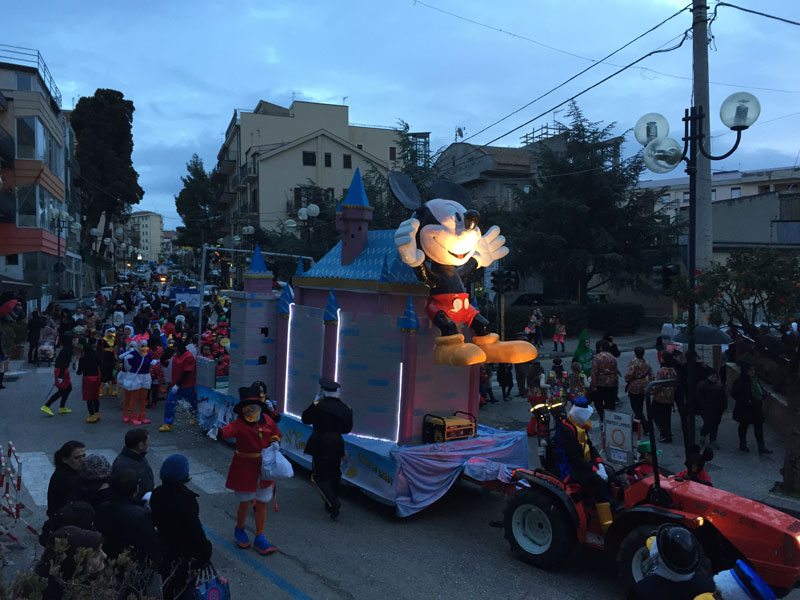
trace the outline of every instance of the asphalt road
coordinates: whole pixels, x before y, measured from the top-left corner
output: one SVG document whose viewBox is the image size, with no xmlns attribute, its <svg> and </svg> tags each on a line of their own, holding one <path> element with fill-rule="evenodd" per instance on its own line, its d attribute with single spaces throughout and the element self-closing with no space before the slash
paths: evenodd
<svg viewBox="0 0 800 600">
<path fill-rule="evenodd" d="M 182 452 L 189 458 L 193 476 L 192 488 L 198 493 L 202 519 L 214 546 L 213 561 L 219 572 L 230 580 L 233 597 L 308 598 L 472 598 L 482 597 L 564 599 L 589 597 L 598 600 L 623 597 L 612 570 L 599 553 L 580 552 L 558 572 L 543 572 L 512 558 L 502 530 L 488 524 L 499 519 L 505 502 L 499 494 L 481 494 L 481 490 L 468 484 L 458 484 L 442 500 L 415 516 L 401 520 L 393 510 L 348 487 L 339 521 L 331 522 L 306 470 L 298 468 L 295 478 L 278 485 L 279 512 L 269 511 L 266 535 L 279 551 L 267 557 L 235 548 L 232 539 L 236 505 L 232 493 L 223 488 L 232 450 L 226 444 L 210 440 L 179 415 L 179 422 L 171 433 L 158 433 L 158 420 L 147 427 L 152 431 L 149 457 L 156 475 L 163 459 L 173 452 Z M 110 460 L 121 449 L 126 425 L 122 423 L 118 398 L 101 399 L 102 420 L 94 425 L 83 423 L 86 415 L 78 377 L 73 377 L 75 388 L 68 404 L 75 412 L 50 418 L 38 410 L 52 383 L 52 369 L 41 367 L 6 382 L 6 389 L 0 391 L 0 441 L 12 440 L 23 457 L 23 516 L 37 529 L 45 519 L 46 490 L 54 451 L 66 440 L 77 439 L 86 443 L 89 452 L 105 454 Z M 34 537 L 19 524 L 11 526 L 23 543 L 6 545 L 8 565 L 2 570 L 7 577 L 26 566 L 42 552 Z M 11 520 L 3 513 L 0 523 L 10 526 Z M 252 535 L 252 518 L 247 525 Z"/>
</svg>

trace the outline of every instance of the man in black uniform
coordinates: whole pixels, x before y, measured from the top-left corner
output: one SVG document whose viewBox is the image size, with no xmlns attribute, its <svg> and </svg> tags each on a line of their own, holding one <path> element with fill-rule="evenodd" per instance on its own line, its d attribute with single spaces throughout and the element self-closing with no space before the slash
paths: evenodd
<svg viewBox="0 0 800 600">
<path fill-rule="evenodd" d="M 341 474 L 341 460 L 345 453 L 342 435 L 350 432 L 353 424 L 352 409 L 340 400 L 340 384 L 325 377 L 318 379 L 321 389 L 315 400 L 302 414 L 302 422 L 313 426 L 313 431 L 305 447 L 305 454 L 312 456 L 312 481 L 318 488 L 325 502 L 325 507 L 334 521 L 338 517 L 341 505 L 338 497 Z"/>
</svg>

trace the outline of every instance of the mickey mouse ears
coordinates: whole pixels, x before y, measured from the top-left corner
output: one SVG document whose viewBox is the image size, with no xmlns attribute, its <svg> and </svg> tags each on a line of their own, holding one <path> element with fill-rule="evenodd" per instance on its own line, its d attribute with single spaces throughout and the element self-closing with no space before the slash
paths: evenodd
<svg viewBox="0 0 800 600">
<path fill-rule="evenodd" d="M 393 194 L 405 207 L 411 210 L 418 210 L 424 203 L 418 189 L 410 178 L 405 174 L 395 171 L 388 174 L 387 179 Z M 466 208 L 469 208 L 472 202 L 470 195 L 461 185 L 445 180 L 440 180 L 433 183 L 428 190 L 428 199 L 440 199 L 451 200 L 459 203 Z"/>
<path fill-rule="evenodd" d="M 396 171 L 388 173 L 387 179 L 391 190 L 395 197 L 407 208 L 411 210 L 418 210 L 423 204 L 420 194 L 412 180 L 406 175 Z"/>
</svg>

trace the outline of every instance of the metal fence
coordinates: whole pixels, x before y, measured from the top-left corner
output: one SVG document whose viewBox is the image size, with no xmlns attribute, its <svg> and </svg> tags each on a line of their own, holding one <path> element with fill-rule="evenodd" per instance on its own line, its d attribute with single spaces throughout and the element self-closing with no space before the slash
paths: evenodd
<svg viewBox="0 0 800 600">
<path fill-rule="evenodd" d="M 36 68 L 47 89 L 56 105 L 61 109 L 62 99 L 61 93 L 56 84 L 40 52 L 35 49 L 13 46 L 4 44 L 0 44 L 0 62 L 6 62 L 12 64 L 26 66 L 31 66 Z"/>
</svg>

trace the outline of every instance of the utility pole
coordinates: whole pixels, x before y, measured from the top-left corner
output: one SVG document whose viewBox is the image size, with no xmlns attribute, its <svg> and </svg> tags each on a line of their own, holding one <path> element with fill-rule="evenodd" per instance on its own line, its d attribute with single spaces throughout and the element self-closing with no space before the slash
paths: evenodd
<svg viewBox="0 0 800 600">
<path fill-rule="evenodd" d="M 696 218 L 697 226 L 694 248 L 695 248 L 696 270 L 706 270 L 711 263 L 713 248 L 711 191 L 712 187 L 711 176 L 711 160 L 697 150 L 696 155 Z M 693 75 L 694 85 L 693 92 L 694 100 L 693 105 L 701 110 L 706 115 L 710 114 L 708 52 L 708 18 L 706 0 L 693 0 L 692 14 L 693 18 Z M 709 127 L 710 119 L 700 119 L 701 132 L 699 132 L 708 153 L 712 153 Z"/>
</svg>

